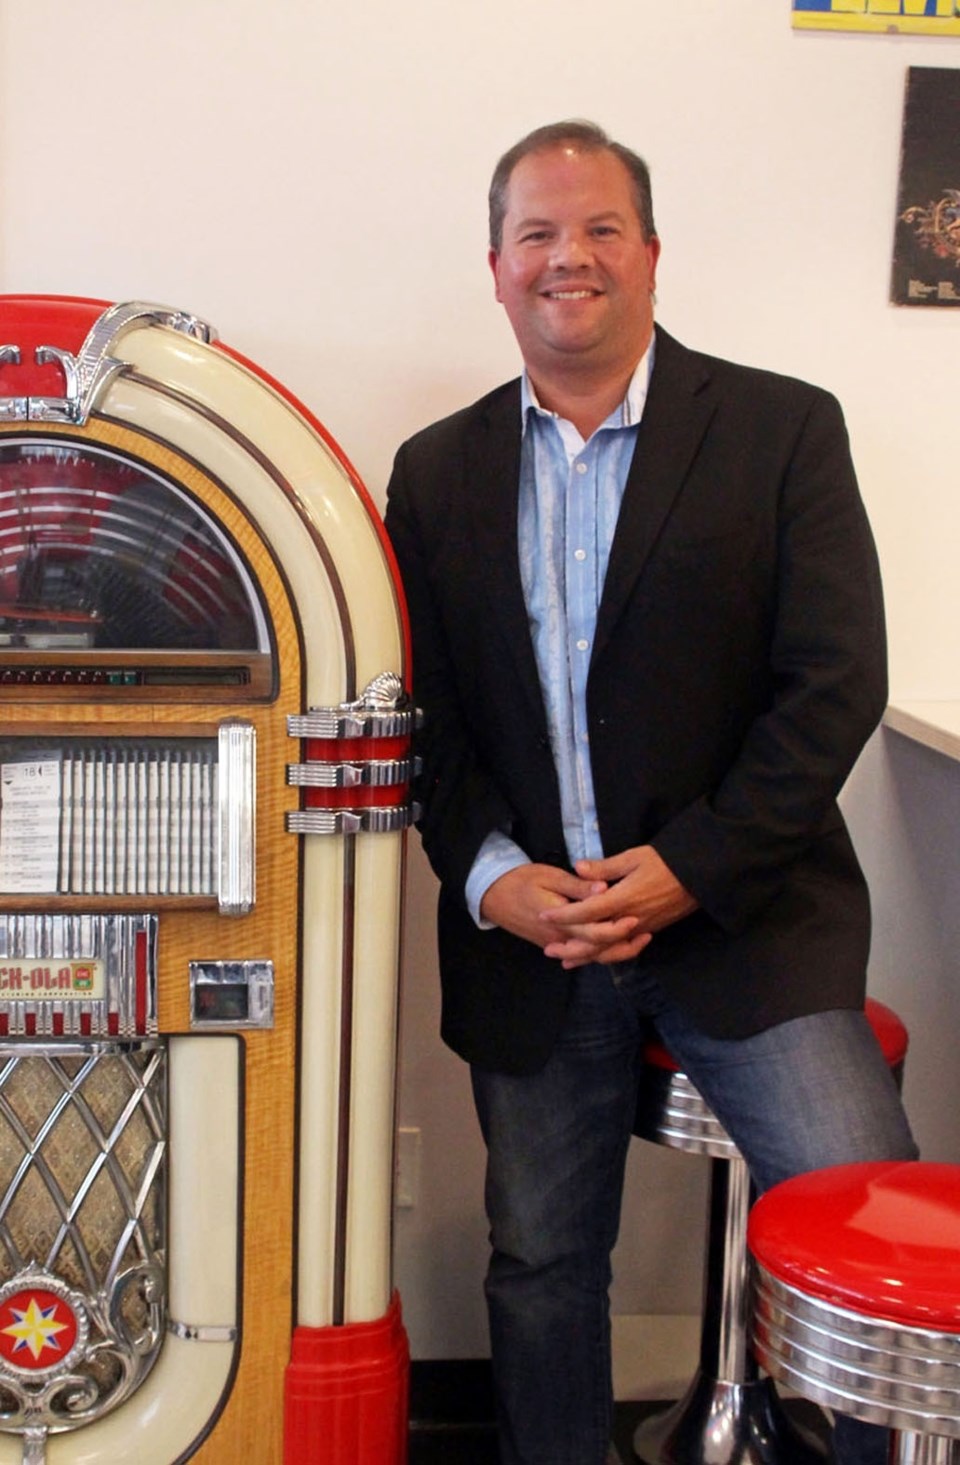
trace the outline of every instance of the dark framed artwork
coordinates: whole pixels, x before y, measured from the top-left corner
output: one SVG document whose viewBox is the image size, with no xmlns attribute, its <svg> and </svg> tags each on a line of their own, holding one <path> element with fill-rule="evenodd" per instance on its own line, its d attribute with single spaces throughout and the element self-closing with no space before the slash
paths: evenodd
<svg viewBox="0 0 960 1465">
<path fill-rule="evenodd" d="M 960 306 L 960 68 L 910 67 L 907 74 L 890 298 L 901 305 Z"/>
</svg>

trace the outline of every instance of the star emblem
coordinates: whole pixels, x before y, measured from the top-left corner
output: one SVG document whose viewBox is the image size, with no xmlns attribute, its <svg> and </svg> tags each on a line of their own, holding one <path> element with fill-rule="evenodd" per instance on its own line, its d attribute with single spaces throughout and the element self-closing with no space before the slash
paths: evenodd
<svg viewBox="0 0 960 1465">
<path fill-rule="evenodd" d="M 61 1346 L 57 1339 L 57 1334 L 69 1330 L 69 1324 L 58 1320 L 56 1316 L 58 1305 L 57 1301 L 45 1308 L 39 1307 L 36 1296 L 32 1296 L 26 1309 L 11 1308 L 15 1321 L 1 1330 L 15 1341 L 10 1354 L 15 1355 L 25 1349 L 29 1350 L 35 1362 L 39 1360 L 45 1348 L 61 1352 Z"/>
<path fill-rule="evenodd" d="M 18 1371 L 39 1375 L 63 1367 L 77 1344 L 86 1338 L 86 1325 L 62 1285 L 52 1278 L 46 1286 L 32 1280 L 25 1285 L 15 1280 L 0 1292 L 0 1371 L 4 1365 Z"/>
</svg>

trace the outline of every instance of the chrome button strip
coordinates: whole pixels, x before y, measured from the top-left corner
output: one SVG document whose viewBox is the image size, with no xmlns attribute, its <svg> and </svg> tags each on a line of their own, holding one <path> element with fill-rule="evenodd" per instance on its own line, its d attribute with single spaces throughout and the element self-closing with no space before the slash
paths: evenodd
<svg viewBox="0 0 960 1465">
<path fill-rule="evenodd" d="M 309 809 L 289 812 L 286 817 L 286 828 L 290 833 L 330 835 L 368 833 L 392 833 L 409 828 L 417 816 L 416 806 L 378 807 L 359 810 L 327 809 Z"/>
<path fill-rule="evenodd" d="M 397 760 L 373 760 L 360 764 L 345 763 L 313 762 L 287 766 L 287 781 L 289 785 L 330 788 L 343 788 L 361 786 L 394 786 L 409 781 L 413 771 L 412 759 Z"/>
</svg>

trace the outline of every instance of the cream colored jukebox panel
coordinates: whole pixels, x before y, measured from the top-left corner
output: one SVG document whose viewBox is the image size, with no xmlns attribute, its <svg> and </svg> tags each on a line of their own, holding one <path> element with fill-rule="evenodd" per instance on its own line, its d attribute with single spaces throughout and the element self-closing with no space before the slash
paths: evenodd
<svg viewBox="0 0 960 1465">
<path fill-rule="evenodd" d="M 143 426 L 186 452 L 237 493 L 284 566 L 301 619 L 305 646 L 307 705 L 328 707 L 352 699 L 379 673 L 404 666 L 394 584 L 375 527 L 333 456 L 307 423 L 247 369 L 203 344 L 158 327 L 129 331 L 117 351 L 136 369 L 136 379 L 116 377 L 98 406 L 101 413 Z M 384 1014 L 395 1012 L 402 841 L 401 833 L 356 840 L 356 884 L 375 895 L 356 947 L 343 945 L 343 853 L 340 840 L 315 837 L 305 840 L 302 973 L 301 1128 L 297 1321 L 309 1326 L 382 1317 L 389 1302 L 389 1214 L 392 1183 L 392 1110 L 385 1123 L 385 1095 L 393 1093 L 396 1028 Z M 361 997 L 353 1032 L 353 1058 L 370 1083 L 352 1083 L 347 1238 L 337 1234 L 336 1199 L 339 1153 L 338 1108 L 345 1081 L 340 1062 L 341 978 L 354 983 Z M 346 1248 L 343 1317 L 337 1291 L 337 1257 Z M 378 1054 L 376 1076 L 369 1052 Z"/>
<path fill-rule="evenodd" d="M 345 1311 L 349 1317 L 376 1318 L 380 1298 L 389 1294 L 391 1267 L 392 1166 L 384 1165 L 382 1155 L 363 1138 L 370 1135 L 391 1135 L 394 1125 L 394 1088 L 395 1028 L 384 1016 L 395 1011 L 397 996 L 389 974 L 396 959 L 393 942 L 400 920 L 400 883 L 396 877 L 395 851 L 385 846 L 379 834 L 357 835 L 355 944 L 357 977 L 354 999 L 353 1081 L 351 1087 L 350 1203 L 348 1213 Z M 377 911 L 376 921 L 363 913 Z"/>
</svg>

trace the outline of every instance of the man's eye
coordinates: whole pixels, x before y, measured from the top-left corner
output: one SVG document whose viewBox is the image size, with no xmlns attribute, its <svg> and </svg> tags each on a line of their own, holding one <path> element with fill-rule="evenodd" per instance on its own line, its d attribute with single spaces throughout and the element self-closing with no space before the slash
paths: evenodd
<svg viewBox="0 0 960 1465">
<path fill-rule="evenodd" d="M 537 243 L 545 241 L 548 237 L 547 230 L 537 230 L 535 231 L 530 231 L 521 236 L 520 243 Z"/>
</svg>

